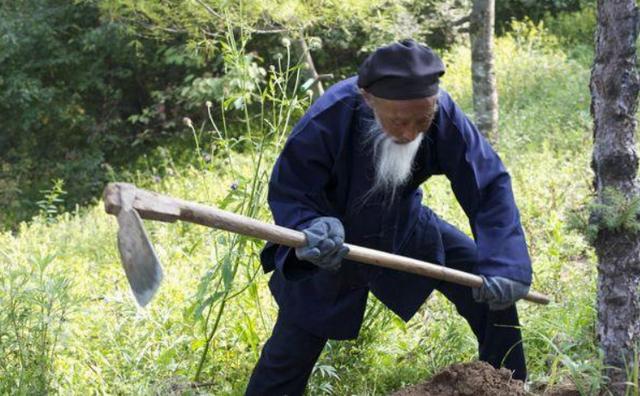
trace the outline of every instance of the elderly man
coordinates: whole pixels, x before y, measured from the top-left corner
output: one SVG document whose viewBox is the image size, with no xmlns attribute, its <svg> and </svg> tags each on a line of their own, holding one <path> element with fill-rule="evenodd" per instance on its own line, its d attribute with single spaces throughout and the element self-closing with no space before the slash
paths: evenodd
<svg viewBox="0 0 640 396">
<path fill-rule="evenodd" d="M 337 83 L 315 102 L 294 128 L 274 167 L 269 187 L 269 204 L 277 224 L 303 231 L 307 238 L 307 245 L 296 249 L 268 244 L 261 256 L 265 271 L 275 270 L 270 280 L 270 288 L 279 306 L 279 314 L 271 338 L 266 342 L 247 389 L 247 395 L 299 395 L 303 392 L 313 367 L 327 340 L 356 339 L 361 325 L 369 291 L 406 322 L 411 318 L 434 289 L 446 296 L 470 325 L 479 343 L 479 358 L 497 367 L 503 365 L 511 370 L 516 379 L 526 379 L 526 368 L 515 301 L 527 294 L 531 279 L 531 264 L 508 174 L 496 153 L 445 91 L 437 86 L 445 66 L 432 50 L 410 39 L 377 49 L 360 67 L 358 76 Z M 481 275 L 484 281 L 483 288 L 476 289 L 342 259 L 348 252 L 345 242 L 394 253 Z M 439 217 L 423 204 L 420 184 L 433 175 L 446 175 L 456 197 L 469 219 L 475 241 Z"/>
</svg>

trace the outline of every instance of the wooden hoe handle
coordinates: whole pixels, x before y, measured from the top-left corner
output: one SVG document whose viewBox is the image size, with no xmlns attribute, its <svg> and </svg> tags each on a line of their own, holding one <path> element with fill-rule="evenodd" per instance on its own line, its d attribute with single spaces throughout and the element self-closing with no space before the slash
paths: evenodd
<svg viewBox="0 0 640 396">
<path fill-rule="evenodd" d="M 198 224 L 265 240 L 278 244 L 293 247 L 305 246 L 306 240 L 302 232 L 256 220 L 251 218 L 197 203 L 174 198 L 149 191 L 124 183 L 110 183 L 104 190 L 105 211 L 116 216 L 121 209 L 120 196 L 120 189 L 135 189 L 135 198 L 133 202 L 133 207 L 143 219 L 156 220 L 166 222 L 173 222 L 180 220 Z M 348 259 L 359 262 L 412 273 L 467 286 L 477 288 L 483 284 L 482 277 L 461 271 L 407 257 L 349 244 L 344 244 L 349 248 Z M 551 301 L 548 296 L 531 290 L 523 299 L 540 304 L 547 304 Z"/>
</svg>

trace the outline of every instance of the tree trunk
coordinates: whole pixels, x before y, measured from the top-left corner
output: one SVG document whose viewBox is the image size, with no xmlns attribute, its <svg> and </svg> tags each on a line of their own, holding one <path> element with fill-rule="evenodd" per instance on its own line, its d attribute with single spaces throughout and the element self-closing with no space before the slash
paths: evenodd
<svg viewBox="0 0 640 396">
<path fill-rule="evenodd" d="M 308 47 L 303 33 L 301 32 L 299 37 L 295 38 L 293 42 L 295 51 L 298 55 L 303 68 L 302 69 L 301 74 L 303 82 L 310 80 L 315 81 L 310 87 L 313 93 L 313 100 L 319 98 L 324 92 L 323 86 L 321 82 L 321 79 L 316 70 L 311 53 Z"/>
<path fill-rule="evenodd" d="M 628 200 L 639 199 L 637 175 L 638 161 L 635 138 L 637 99 L 640 86 L 636 66 L 636 39 L 638 35 L 639 14 L 634 0 L 598 0 L 596 50 L 591 77 L 591 111 L 594 122 L 594 147 L 592 165 L 595 175 L 595 185 L 598 203 L 611 205 L 610 193 L 622 195 Z M 634 352 L 640 344 L 640 234 L 628 229 L 609 229 L 601 225 L 594 244 L 598 260 L 598 314 L 597 333 L 599 345 L 604 353 L 604 361 L 612 392 L 616 395 L 624 395 L 627 374 L 638 362 Z"/>
<path fill-rule="evenodd" d="M 471 14 L 469 30 L 472 50 L 472 68 L 473 100 L 476 124 L 479 129 L 488 139 L 494 143 L 498 141 L 498 98 L 494 66 L 494 57 L 493 53 L 494 41 L 493 37 L 495 16 L 495 0 L 474 0 Z"/>
</svg>

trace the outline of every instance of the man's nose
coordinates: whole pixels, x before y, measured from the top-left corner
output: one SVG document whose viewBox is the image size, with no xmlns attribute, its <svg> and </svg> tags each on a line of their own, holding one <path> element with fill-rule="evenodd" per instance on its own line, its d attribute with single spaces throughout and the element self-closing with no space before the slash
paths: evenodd
<svg viewBox="0 0 640 396">
<path fill-rule="evenodd" d="M 410 127 L 409 127 L 401 129 L 400 138 L 401 139 L 397 139 L 402 143 L 408 143 L 412 141 L 416 138 L 419 133 L 419 131 L 414 128 Z"/>
</svg>

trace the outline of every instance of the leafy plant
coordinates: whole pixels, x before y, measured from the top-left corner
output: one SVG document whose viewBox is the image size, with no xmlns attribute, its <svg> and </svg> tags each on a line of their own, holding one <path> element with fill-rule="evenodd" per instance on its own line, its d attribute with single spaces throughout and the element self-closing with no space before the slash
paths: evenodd
<svg viewBox="0 0 640 396">
<path fill-rule="evenodd" d="M 577 208 L 572 210 L 568 224 L 570 228 L 582 232 L 589 241 L 595 241 L 599 231 L 603 229 L 620 232 L 624 231 L 634 233 L 640 232 L 640 224 L 639 220 L 640 212 L 640 198 L 636 197 L 630 198 L 612 188 L 608 188 L 603 191 L 601 199 L 593 199 Z"/>
<path fill-rule="evenodd" d="M 62 197 L 67 194 L 64 188 L 64 180 L 60 179 L 54 180 L 51 188 L 46 190 L 41 191 L 44 195 L 43 199 L 36 203 L 40 210 L 40 215 L 50 221 L 52 221 L 60 212 L 61 205 L 65 202 Z"/>
<path fill-rule="evenodd" d="M 211 131 L 207 134 L 204 129 L 197 131 L 189 118 L 184 121 L 193 134 L 197 153 L 201 154 L 202 135 L 210 136 L 211 156 L 219 155 L 227 165 L 227 170 L 236 180 L 218 206 L 251 217 L 265 217 L 264 212 L 268 179 L 267 159 L 282 145 L 293 116 L 301 111 L 306 99 L 299 97 L 299 67 L 292 64 L 289 46 L 284 46 L 287 54 L 283 61 L 270 68 L 269 73 L 259 68 L 245 55 L 246 37 L 241 34 L 238 39 L 231 30 L 227 35 L 228 42 L 222 46 L 222 55 L 229 72 L 224 85 L 224 92 L 230 96 L 223 96 L 221 103 L 222 124 L 218 126 L 211 113 L 212 103 L 206 103 Z M 195 372 L 195 381 L 199 380 L 205 367 L 207 357 L 228 303 L 255 287 L 254 282 L 259 270 L 258 247 L 250 238 L 235 234 L 221 233 L 214 241 L 213 248 L 216 266 L 201 279 L 195 301 L 188 311 L 202 328 L 204 339 L 200 360 Z M 244 134 L 237 138 L 230 138 L 225 118 L 225 111 L 230 108 L 243 112 L 243 117 L 239 121 L 245 127 Z M 248 176 L 234 168 L 232 145 L 243 147 L 252 163 Z M 251 115 L 254 103 L 260 106 L 257 115 Z M 200 155 L 200 166 L 207 169 L 207 161 Z M 239 281 L 239 271 L 245 271 L 245 276 Z M 263 72 L 253 73 L 256 69 Z"/>
<path fill-rule="evenodd" d="M 56 259 L 55 255 L 35 256 L 27 262 L 17 262 L 16 257 L 3 249 L 0 253 L 0 261 L 5 269 L 0 280 L 0 355 L 3 363 L 0 367 L 0 393 L 20 395 L 47 394 L 52 390 L 52 383 L 56 381 L 55 362 L 59 352 L 65 322 L 73 307 L 77 302 L 71 294 L 71 280 L 64 274 L 52 268 Z M 11 269 L 6 265 L 12 262 Z"/>
</svg>

